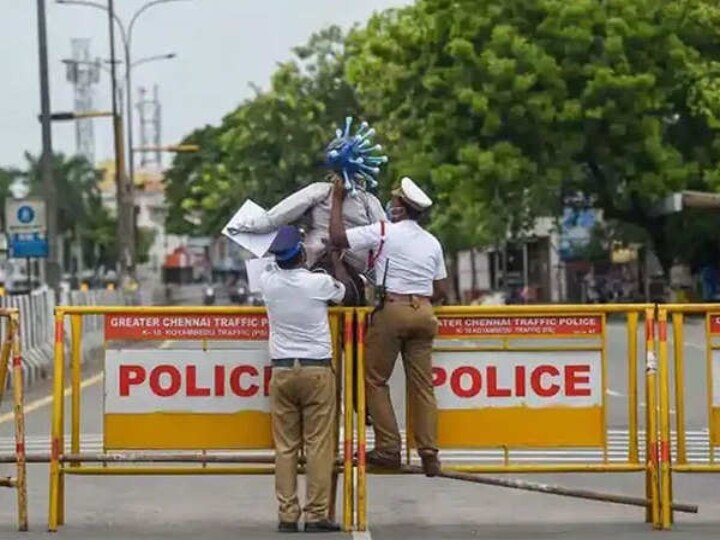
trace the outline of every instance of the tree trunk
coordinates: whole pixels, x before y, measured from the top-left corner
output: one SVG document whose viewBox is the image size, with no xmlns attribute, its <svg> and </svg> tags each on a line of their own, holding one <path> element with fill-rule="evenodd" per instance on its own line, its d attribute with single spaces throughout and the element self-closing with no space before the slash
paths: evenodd
<svg viewBox="0 0 720 540">
<path fill-rule="evenodd" d="M 647 229 L 653 244 L 653 250 L 662 268 L 665 277 L 669 278 L 671 268 L 674 262 L 673 256 L 669 249 L 666 232 L 666 220 L 663 218 L 659 218 L 650 222 L 650 225 Z"/>
<path fill-rule="evenodd" d="M 471 295 L 474 300 L 478 288 L 477 281 L 476 251 L 476 249 L 473 247 L 470 251 L 470 256 L 471 278 Z"/>
<path fill-rule="evenodd" d="M 462 304 L 462 298 L 460 297 L 459 276 L 458 253 L 456 252 L 448 257 L 448 262 L 449 270 L 448 274 L 451 280 L 450 302 L 454 304 Z"/>
</svg>

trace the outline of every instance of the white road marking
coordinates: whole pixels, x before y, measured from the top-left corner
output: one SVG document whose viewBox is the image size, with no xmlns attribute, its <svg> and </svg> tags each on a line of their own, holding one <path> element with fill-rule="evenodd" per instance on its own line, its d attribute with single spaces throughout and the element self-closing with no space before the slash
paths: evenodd
<svg viewBox="0 0 720 540">
<path fill-rule="evenodd" d="M 607 389 L 606 392 L 606 394 L 612 397 L 624 397 L 625 395 L 619 392 L 615 391 L 611 389 Z"/>
<path fill-rule="evenodd" d="M 510 458 L 513 463 L 603 463 L 603 453 L 601 448 L 583 448 L 569 449 L 510 449 Z M 503 451 L 487 448 L 485 449 L 451 450 L 441 450 L 441 459 L 448 464 L 500 464 L 503 460 Z M 686 445 L 688 457 L 693 462 L 708 463 L 710 449 L 707 429 L 689 430 L 686 435 Z M 608 430 L 608 458 L 611 463 L 627 462 L 628 457 L 629 437 L 627 430 Z M 81 451 L 86 452 L 103 452 L 103 438 L 101 433 L 82 433 L 81 438 Z M 29 435 L 26 439 L 27 452 L 38 453 L 50 452 L 50 438 L 46 435 Z M 14 436 L 0 437 L 0 454 L 15 452 Z M 639 432 L 638 439 L 640 460 L 644 459 L 645 443 L 645 433 Z M 676 433 L 672 432 L 671 437 L 673 455 L 676 455 Z M 368 434 L 368 447 L 372 447 L 374 442 L 373 434 Z M 269 451 L 257 451 L 252 453 L 264 456 L 273 454 Z M 720 461 L 720 448 L 715 448 L 715 459 Z M 416 455 L 412 455 L 413 464 L 417 462 Z M 65 435 L 66 442 L 70 440 L 70 434 Z"/>
<path fill-rule="evenodd" d="M 705 351 L 706 348 L 704 344 L 700 345 L 696 344 L 697 343 L 689 342 L 685 341 L 684 344 L 687 347 L 692 348 L 698 350 Z"/>
<path fill-rule="evenodd" d="M 371 532 L 368 530 L 364 531 L 353 531 L 352 536 L 353 540 L 372 540 Z"/>
<path fill-rule="evenodd" d="M 49 395 L 47 396 L 26 404 L 24 408 L 24 413 L 27 414 L 36 410 L 50 405 L 53 401 L 53 395 Z M 81 381 L 80 388 L 82 390 L 103 380 L 103 373 L 98 373 Z M 6 423 L 14 419 L 14 412 L 9 412 L 0 416 L 0 424 Z M 71 386 L 67 386 L 63 392 L 63 396 L 67 397 L 71 395 L 72 390 Z"/>
</svg>

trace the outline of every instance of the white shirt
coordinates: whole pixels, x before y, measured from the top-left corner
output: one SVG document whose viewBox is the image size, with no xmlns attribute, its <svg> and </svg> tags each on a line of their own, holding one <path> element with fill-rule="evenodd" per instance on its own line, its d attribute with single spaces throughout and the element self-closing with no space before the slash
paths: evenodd
<svg viewBox="0 0 720 540">
<path fill-rule="evenodd" d="M 375 223 L 371 225 L 353 228 L 346 231 L 348 242 L 351 249 L 373 249 L 377 258 L 375 263 L 376 283 L 382 286 L 387 263 L 387 277 L 385 284 L 387 291 L 398 294 L 412 294 L 432 297 L 433 289 L 433 281 L 446 278 L 447 274 L 442 247 L 436 237 L 422 228 L 416 221 L 404 220 L 396 223 L 385 222 L 385 237 L 381 250 L 381 222 Z"/>
<path fill-rule="evenodd" d="M 275 264 L 270 264 L 260 276 L 260 289 L 267 308 L 270 327 L 269 349 L 271 359 L 292 358 L 325 359 L 332 357 L 332 344 L 327 312 L 328 302 L 341 303 L 345 293 L 344 285 L 325 274 L 312 272 L 303 268 L 288 270 L 279 269 Z"/>
</svg>

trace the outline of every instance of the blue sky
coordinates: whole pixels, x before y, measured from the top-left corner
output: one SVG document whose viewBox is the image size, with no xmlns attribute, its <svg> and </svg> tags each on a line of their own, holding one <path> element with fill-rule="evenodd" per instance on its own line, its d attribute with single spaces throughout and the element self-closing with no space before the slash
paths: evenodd
<svg viewBox="0 0 720 540">
<path fill-rule="evenodd" d="M 247 84 L 253 82 L 265 87 L 277 62 L 287 59 L 293 46 L 303 43 L 311 33 L 329 24 L 338 24 L 345 27 L 366 20 L 373 11 L 408 4 L 411 0 L 190 0 L 153 7 L 136 24 L 133 46 L 133 58 L 173 52 L 179 55 L 174 60 L 149 64 L 137 68 L 134 73 L 134 87 L 159 85 L 163 114 L 163 143 L 174 143 L 196 127 L 217 122 L 251 92 Z M 39 111 L 39 80 L 37 58 L 36 0 L 4 0 L 0 16 L 0 71 L 3 81 L 0 91 L 0 166 L 21 165 L 24 151 L 39 152 L 41 137 L 37 115 Z M 92 56 L 108 58 L 107 18 L 101 10 L 57 5 L 54 0 L 47 0 L 52 110 L 57 111 L 71 110 L 73 101 L 72 87 L 65 79 L 65 69 L 61 59 L 71 57 L 70 38 L 90 38 Z M 95 120 L 96 158 L 100 160 L 112 155 L 112 137 L 109 120 Z M 72 123 L 54 123 L 53 142 L 55 150 L 74 153 L 75 142 Z M 110 109 L 108 76 L 103 72 L 100 83 L 95 86 L 95 109 Z M 127 19 L 147 0 L 115 0 L 119 16 Z"/>
</svg>

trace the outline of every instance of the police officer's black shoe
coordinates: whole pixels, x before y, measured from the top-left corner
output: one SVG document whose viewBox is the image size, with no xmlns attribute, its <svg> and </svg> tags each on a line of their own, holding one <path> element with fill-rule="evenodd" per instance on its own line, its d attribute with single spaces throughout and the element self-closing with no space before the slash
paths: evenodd
<svg viewBox="0 0 720 540">
<path fill-rule="evenodd" d="M 366 463 L 372 466 L 385 469 L 399 469 L 401 466 L 401 457 L 399 452 L 381 452 L 376 449 L 373 449 L 366 453 Z"/>
<path fill-rule="evenodd" d="M 428 477 L 433 477 L 438 476 L 441 472 L 441 465 L 439 460 L 437 456 L 437 452 L 431 451 L 425 452 L 420 452 L 420 456 L 423 470 L 424 474 Z"/>
<path fill-rule="evenodd" d="M 278 525 L 278 532 L 283 533 L 295 533 L 299 532 L 299 530 L 297 522 L 285 522 L 281 521 Z"/>
<path fill-rule="evenodd" d="M 327 519 L 323 519 L 323 520 L 311 522 L 306 522 L 304 526 L 304 531 L 307 533 L 326 533 L 339 532 L 342 530 L 340 525 L 334 522 Z"/>
</svg>

